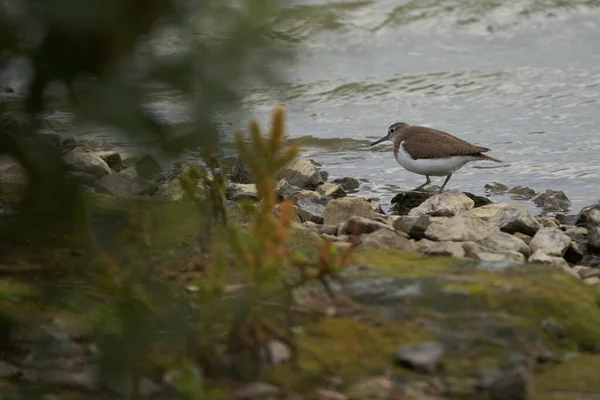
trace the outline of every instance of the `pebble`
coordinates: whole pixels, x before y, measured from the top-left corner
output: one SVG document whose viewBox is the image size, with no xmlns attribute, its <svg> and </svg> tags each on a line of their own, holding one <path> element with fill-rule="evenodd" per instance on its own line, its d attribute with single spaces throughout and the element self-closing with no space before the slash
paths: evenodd
<svg viewBox="0 0 600 400">
<path fill-rule="evenodd" d="M 444 347 L 442 344 L 434 342 L 429 342 L 417 345 L 405 347 L 399 350 L 396 354 L 396 359 L 399 364 L 419 372 L 434 373 L 441 369 L 441 359 L 444 353 Z"/>
</svg>

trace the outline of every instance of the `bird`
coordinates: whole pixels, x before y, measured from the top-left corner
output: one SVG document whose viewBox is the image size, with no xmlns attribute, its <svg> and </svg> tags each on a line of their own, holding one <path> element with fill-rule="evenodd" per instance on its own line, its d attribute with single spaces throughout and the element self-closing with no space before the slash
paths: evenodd
<svg viewBox="0 0 600 400">
<path fill-rule="evenodd" d="M 447 132 L 427 127 L 410 125 L 404 122 L 396 122 L 389 127 L 386 136 L 369 144 L 373 146 L 388 140 L 393 141 L 393 151 L 396 161 L 405 169 L 416 174 L 425 175 L 427 182 L 411 190 L 418 191 L 431 183 L 430 176 L 445 176 L 446 178 L 438 193 L 443 192 L 453 173 L 469 162 L 473 161 L 484 160 L 501 163 L 502 161 L 484 154 L 482 154 L 491 150 L 485 147 L 477 146 L 458 138 Z"/>
</svg>

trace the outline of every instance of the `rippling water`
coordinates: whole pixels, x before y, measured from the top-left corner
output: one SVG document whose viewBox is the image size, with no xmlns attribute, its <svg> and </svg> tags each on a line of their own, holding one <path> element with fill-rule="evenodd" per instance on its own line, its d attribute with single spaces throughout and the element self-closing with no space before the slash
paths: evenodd
<svg viewBox="0 0 600 400">
<path fill-rule="evenodd" d="M 371 149 L 369 142 L 384 135 L 389 125 L 398 121 L 445 130 L 473 143 L 492 148 L 490 155 L 505 161 L 502 165 L 480 162 L 465 166 L 453 176 L 448 187 L 483 194 L 486 182 L 499 181 L 509 186 L 524 185 L 542 191 L 547 188 L 564 190 L 573 203 L 571 211 L 575 212 L 600 198 L 600 103 L 600 0 L 380 0 L 364 1 L 296 0 L 276 22 L 280 38 L 299 51 L 297 62 L 287 70 L 287 81 L 275 88 L 255 88 L 247 93 L 241 112 L 246 119 L 257 118 L 265 125 L 274 107 L 283 103 L 288 109 L 288 133 L 291 138 L 304 138 L 304 153 L 321 163 L 332 177 L 352 176 L 366 181 L 360 188 L 360 193 L 380 198 L 385 206 L 398 190 L 415 187 L 424 181 L 424 177 L 404 171 L 394 160 L 390 145 Z M 186 111 L 172 94 L 157 92 L 150 107 L 175 124 L 184 123 Z M 225 135 L 247 127 L 223 123 L 222 130 Z M 435 178 L 434 183 L 440 185 L 443 178 Z"/>
</svg>

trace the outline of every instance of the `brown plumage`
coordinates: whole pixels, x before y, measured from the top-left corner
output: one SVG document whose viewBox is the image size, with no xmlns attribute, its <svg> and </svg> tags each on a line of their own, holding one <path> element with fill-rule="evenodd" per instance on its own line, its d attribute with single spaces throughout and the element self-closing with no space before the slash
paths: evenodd
<svg viewBox="0 0 600 400">
<path fill-rule="evenodd" d="M 394 148 L 394 153 L 397 153 L 400 145 L 403 141 L 403 148 L 415 159 L 448 158 L 452 156 L 472 156 L 479 159 L 500 162 L 499 160 L 483 154 L 491 149 L 474 145 L 456 137 L 446 132 L 427 127 L 417 126 L 413 126 L 403 123 L 399 123 L 391 126 L 400 125 L 395 127 Z"/>
</svg>

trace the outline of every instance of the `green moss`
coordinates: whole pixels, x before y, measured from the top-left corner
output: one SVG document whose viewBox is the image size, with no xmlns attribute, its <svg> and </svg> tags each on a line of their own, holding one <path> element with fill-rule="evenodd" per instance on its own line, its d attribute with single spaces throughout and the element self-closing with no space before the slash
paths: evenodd
<svg viewBox="0 0 600 400">
<path fill-rule="evenodd" d="M 348 318 L 327 318 L 305 327 L 305 331 L 298 336 L 300 352 L 299 357 L 300 374 L 292 366 L 281 367 L 271 372 L 270 378 L 286 387 L 290 387 L 299 390 L 314 386 L 318 382 L 322 382 L 323 377 L 329 374 L 344 377 L 347 382 L 351 382 L 356 379 L 385 373 L 393 363 L 395 352 L 401 347 L 430 340 L 435 336 L 413 324 L 395 323 L 382 324 L 364 320 L 360 321 Z"/>
<path fill-rule="evenodd" d="M 560 365 L 555 366 L 541 373 L 535 374 L 533 378 L 534 400 L 559 399 L 582 399 L 595 398 L 600 396 L 600 379 L 598 379 L 600 368 L 600 356 L 594 355 L 584 355 L 571 360 Z"/>
</svg>

